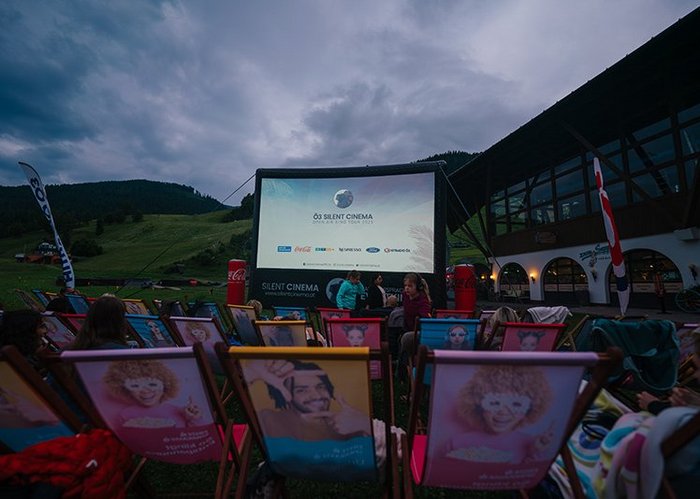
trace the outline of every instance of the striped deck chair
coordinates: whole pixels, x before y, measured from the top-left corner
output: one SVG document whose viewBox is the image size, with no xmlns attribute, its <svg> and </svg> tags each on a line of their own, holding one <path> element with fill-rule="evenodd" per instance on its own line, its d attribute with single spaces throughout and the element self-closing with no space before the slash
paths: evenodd
<svg viewBox="0 0 700 499">
<path fill-rule="evenodd" d="M 306 322 L 302 320 L 292 321 L 283 320 L 281 321 L 255 321 L 254 324 L 259 336 L 261 343 L 267 346 L 280 347 L 307 347 Z"/>
<path fill-rule="evenodd" d="M 330 346 L 335 347 L 366 347 L 379 350 L 382 342 L 386 340 L 385 320 L 381 318 L 336 318 L 326 320 L 328 331 L 328 338 Z M 381 364 L 377 361 L 370 362 L 370 375 L 373 380 L 382 378 Z"/>
<path fill-rule="evenodd" d="M 503 341 L 501 351 L 536 351 L 540 352 L 553 351 L 557 343 L 558 338 L 566 328 L 566 324 L 513 323 L 507 322 L 499 325 L 503 330 Z"/>
<path fill-rule="evenodd" d="M 256 317 L 254 307 L 250 306 L 226 304 L 226 308 L 229 313 L 233 326 L 240 340 L 244 345 L 257 346 L 261 346 L 260 338 L 255 328 L 254 324 Z"/>
<path fill-rule="evenodd" d="M 57 296 L 55 293 L 48 293 L 43 291 L 39 289 L 32 289 L 31 291 L 40 303 L 45 307 L 51 300 Z"/>
<path fill-rule="evenodd" d="M 86 319 L 86 314 L 56 314 L 68 328 L 75 334 L 81 329 Z"/>
<path fill-rule="evenodd" d="M 220 498 L 227 497 L 237 474 L 239 478 L 235 493 L 236 497 L 243 497 L 246 482 L 239 477 L 247 474 L 252 438 L 248 425 L 235 423 L 228 417 L 219 397 L 214 378 L 200 343 L 192 347 L 124 350 L 67 351 L 60 354 L 61 363 L 74 366 L 90 400 L 107 426 L 127 448 L 142 458 L 138 466 L 139 471 L 147 459 L 183 465 L 207 462 L 218 462 L 215 497 Z"/>
<path fill-rule="evenodd" d="M 414 383 L 407 434 L 403 439 L 404 497 L 413 498 L 412 479 L 415 484 L 423 486 L 486 491 L 519 490 L 524 495 L 544 478 L 557 455 L 563 453 L 566 469 L 577 497 L 584 497 L 566 442 L 605 382 L 610 372 L 621 360 L 621 353 L 613 348 L 607 354 L 544 352 L 474 352 L 438 350 L 431 352 L 423 345 L 418 354 L 417 377 L 422 377 L 428 364 L 433 367 L 429 413 L 425 435 L 416 433 L 422 391 L 426 389 L 424 383 Z M 580 383 L 586 369 L 592 369 L 592 376 L 585 389 L 579 394 Z"/>
<path fill-rule="evenodd" d="M 217 351 L 231 381 L 244 400 L 243 406 L 255 429 L 269 466 L 279 477 L 274 497 L 283 492 L 284 482 L 287 478 L 343 482 L 370 481 L 382 484 L 383 497 L 400 497 L 395 443 L 390 430 L 393 420 L 393 407 L 389 383 L 383 384 L 381 409 L 386 423 L 381 430 L 389 451 L 378 458 L 375 452 L 375 428 L 371 398 L 369 362 L 375 360 L 381 361 L 383 373 L 389 373 L 389 357 L 386 345 L 379 351 L 365 347 L 351 348 L 287 348 L 253 347 L 226 348 L 220 343 Z"/>
</svg>

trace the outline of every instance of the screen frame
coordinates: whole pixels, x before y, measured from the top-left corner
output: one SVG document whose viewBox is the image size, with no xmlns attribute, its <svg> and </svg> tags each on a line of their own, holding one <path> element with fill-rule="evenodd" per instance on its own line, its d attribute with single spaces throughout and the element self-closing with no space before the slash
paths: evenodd
<svg viewBox="0 0 700 499">
<path fill-rule="evenodd" d="M 445 217 L 446 195 L 445 175 L 442 169 L 444 161 L 361 167 L 264 169 L 256 170 L 254 212 L 252 234 L 249 291 L 249 297 L 255 298 L 263 302 L 268 308 L 274 305 L 282 306 L 333 307 L 337 306 L 328 297 L 323 283 L 335 278 L 344 278 L 350 269 L 306 270 L 294 270 L 279 268 L 257 268 L 257 261 L 260 230 L 261 189 L 263 179 L 332 179 L 387 176 L 432 173 L 434 181 L 433 239 L 433 273 L 420 273 L 428 283 L 434 307 L 444 307 L 446 303 L 445 269 L 446 261 L 446 221 Z M 287 284 L 304 279 L 310 283 L 307 287 L 310 291 L 303 296 L 275 296 L 270 294 L 269 289 L 264 289 L 263 283 L 272 281 Z M 384 287 L 389 289 L 386 294 L 400 294 L 405 273 L 413 271 L 397 272 L 386 272 L 376 269 L 384 278 Z M 362 282 L 368 287 L 370 277 L 376 271 L 362 271 Z"/>
</svg>

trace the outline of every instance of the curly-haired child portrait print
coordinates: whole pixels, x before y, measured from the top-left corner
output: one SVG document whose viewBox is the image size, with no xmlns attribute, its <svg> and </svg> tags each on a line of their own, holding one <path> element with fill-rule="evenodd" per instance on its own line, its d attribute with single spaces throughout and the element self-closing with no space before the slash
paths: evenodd
<svg viewBox="0 0 700 499">
<path fill-rule="evenodd" d="M 457 481 L 461 486 L 477 489 L 516 489 L 525 487 L 545 474 L 550 463 L 558 452 L 580 380 L 581 367 L 489 363 L 478 365 L 461 365 L 439 364 L 435 366 L 434 392 L 431 397 L 431 406 L 426 479 L 435 485 L 447 486 Z"/>
</svg>

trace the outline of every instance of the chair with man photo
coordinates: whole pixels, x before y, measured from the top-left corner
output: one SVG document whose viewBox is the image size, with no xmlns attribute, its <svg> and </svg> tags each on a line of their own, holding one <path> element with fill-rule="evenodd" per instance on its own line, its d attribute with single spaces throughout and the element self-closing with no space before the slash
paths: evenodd
<svg viewBox="0 0 700 499">
<path fill-rule="evenodd" d="M 217 352 L 231 382 L 243 400 L 243 407 L 265 457 L 265 466 L 269 468 L 275 483 L 274 497 L 287 497 L 285 484 L 288 479 L 345 482 L 369 481 L 380 484 L 383 497 L 399 497 L 396 439 L 392 436 L 393 408 L 390 383 L 388 350 L 385 343 L 380 350 L 371 350 L 367 347 L 301 348 L 248 347 L 226 348 L 219 343 Z M 380 361 L 385 377 L 381 392 L 381 403 L 373 404 L 369 365 L 373 361 Z M 378 405 L 381 409 L 381 417 L 376 410 Z"/>
<path fill-rule="evenodd" d="M 243 497 L 245 490 L 245 479 L 251 455 L 252 433 L 247 424 L 239 424 L 228 416 L 219 395 L 214 376 L 202 344 L 199 340 L 194 345 L 176 348 L 80 351 L 76 350 L 63 352 L 60 357 L 61 364 L 74 368 L 77 377 L 67 389 L 70 394 L 81 393 L 74 382 L 79 381 L 91 404 L 97 410 L 102 421 L 130 451 L 141 457 L 139 471 L 148 459 L 176 465 L 186 465 L 207 462 L 216 463 L 215 498 L 227 497 L 238 475 L 235 497 Z M 71 383 L 64 378 L 62 382 Z"/>
<path fill-rule="evenodd" d="M 556 457 L 562 452 L 568 477 L 572 481 L 576 497 L 584 497 L 566 442 L 615 367 L 622 361 L 620 351 L 614 348 L 603 354 L 590 353 L 528 352 L 482 352 L 433 350 L 421 345 L 416 366 L 416 378 L 423 377 L 427 366 L 434 368 L 429 387 L 422 383 L 413 383 L 407 433 L 402 442 L 404 497 L 413 498 L 413 483 L 420 486 L 487 491 L 507 490 L 520 491 L 523 497 L 543 480 Z M 427 416 L 421 414 L 423 392 L 429 388 L 432 395 Z M 588 372 L 591 378 L 583 391 L 578 393 L 582 378 Z M 418 433 L 418 420 L 427 421 L 424 433 Z"/>
</svg>

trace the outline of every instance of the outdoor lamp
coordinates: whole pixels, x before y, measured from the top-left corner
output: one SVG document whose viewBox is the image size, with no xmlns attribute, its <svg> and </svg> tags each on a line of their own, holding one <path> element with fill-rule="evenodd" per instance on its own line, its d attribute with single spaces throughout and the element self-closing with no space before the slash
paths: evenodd
<svg viewBox="0 0 700 499">
<path fill-rule="evenodd" d="M 597 270 L 595 269 L 591 269 L 591 271 L 590 271 L 592 279 L 595 281 L 597 280 Z"/>
<path fill-rule="evenodd" d="M 533 284 L 534 282 L 535 284 L 536 278 L 534 273 L 533 273 L 530 274 L 530 278 Z"/>
</svg>

